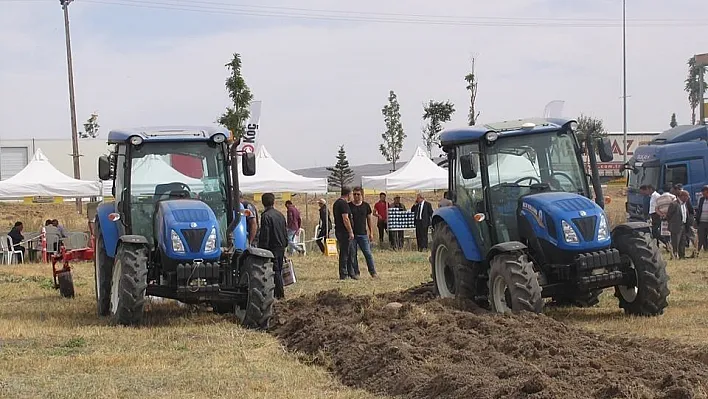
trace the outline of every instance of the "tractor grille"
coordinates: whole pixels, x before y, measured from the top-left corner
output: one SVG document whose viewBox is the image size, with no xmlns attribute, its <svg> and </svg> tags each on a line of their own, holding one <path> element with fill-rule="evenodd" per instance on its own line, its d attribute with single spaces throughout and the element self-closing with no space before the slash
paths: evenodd
<svg viewBox="0 0 708 399">
<path fill-rule="evenodd" d="M 597 216 L 587 216 L 589 217 L 574 218 L 572 220 L 579 230 L 582 236 L 585 241 L 590 241 L 594 240 L 596 230 L 596 226 Z"/>
<path fill-rule="evenodd" d="M 200 229 L 182 229 L 181 231 L 187 242 L 188 247 L 190 252 L 200 252 L 201 250 L 203 240 L 206 234 L 207 228 L 202 228 Z"/>
</svg>

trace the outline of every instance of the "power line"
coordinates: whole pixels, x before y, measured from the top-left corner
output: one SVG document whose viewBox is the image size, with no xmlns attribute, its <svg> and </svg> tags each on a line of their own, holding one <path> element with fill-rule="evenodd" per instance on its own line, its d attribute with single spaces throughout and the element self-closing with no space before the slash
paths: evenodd
<svg viewBox="0 0 708 399">
<path fill-rule="evenodd" d="M 217 1 L 197 0 L 184 1 L 176 0 L 82 0 L 83 3 L 87 3 L 149 9 L 154 9 L 224 15 L 232 15 L 269 18 L 284 18 L 329 21 L 368 22 L 376 23 L 490 27 L 553 27 L 576 28 L 613 28 L 622 26 L 622 20 L 603 18 L 524 18 L 520 17 L 462 16 L 373 12 L 328 10 L 324 9 L 266 6 L 259 5 L 231 4 Z M 633 19 L 632 27 L 694 27 L 706 24 L 700 20 L 662 19 Z M 0 0 L 0 2 L 45 2 L 49 0 Z"/>
</svg>

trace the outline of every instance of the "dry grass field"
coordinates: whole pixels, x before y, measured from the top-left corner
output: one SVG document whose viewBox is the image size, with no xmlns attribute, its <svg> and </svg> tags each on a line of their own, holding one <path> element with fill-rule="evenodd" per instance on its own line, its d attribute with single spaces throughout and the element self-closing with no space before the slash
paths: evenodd
<svg viewBox="0 0 708 399">
<path fill-rule="evenodd" d="M 143 396 L 176 398 L 229 397 L 268 398 L 356 398 L 381 397 L 382 389 L 368 389 L 366 381 L 353 381 L 342 373 L 336 357 L 324 347 L 312 353 L 297 352 L 298 345 L 278 339 L 278 335 L 244 330 L 236 325 L 231 317 L 217 315 L 199 307 L 180 307 L 173 303 L 151 303 L 146 315 L 146 326 L 138 328 L 117 327 L 96 316 L 92 264 L 77 264 L 73 275 L 78 296 L 71 300 L 62 298 L 51 286 L 51 267 L 42 263 L 16 266 L 0 265 L 0 397 L 15 398 L 51 397 L 56 398 L 115 398 Z M 558 321 L 579 330 L 583 341 L 599 333 L 602 340 L 588 346 L 607 345 L 614 340 L 631 340 L 623 348 L 641 345 L 642 352 L 631 355 L 654 359 L 649 351 L 675 351 L 669 356 L 662 353 L 651 365 L 683 370 L 670 382 L 657 382 L 665 397 L 706 397 L 708 388 L 699 376 L 708 368 L 708 267 L 704 260 L 669 261 L 670 288 L 669 307 L 664 315 L 656 318 L 638 318 L 623 316 L 611 291 L 604 292 L 599 307 L 588 309 L 546 309 L 548 329 L 565 329 Z M 380 279 L 370 279 L 365 271 L 359 281 L 337 281 L 336 258 L 327 258 L 314 251 L 303 257 L 294 257 L 298 282 L 286 290 L 287 301 L 278 307 L 281 323 L 319 302 L 297 301 L 323 291 L 337 290 L 343 295 L 368 296 L 401 291 L 430 281 L 430 271 L 426 254 L 414 252 L 395 253 L 376 249 L 375 256 Z M 6 225 L 13 219 L 43 221 L 48 208 L 71 229 L 82 229 L 86 220 L 73 214 L 73 205 L 5 205 L 0 205 L 0 222 Z M 543 372 L 546 390 L 525 382 L 520 391 L 537 393 L 536 397 L 563 397 L 573 385 L 551 385 L 549 378 L 554 374 L 543 366 L 530 365 Z M 656 397 L 633 382 L 625 389 L 620 386 L 592 396 L 575 393 L 579 397 Z M 597 367 L 594 372 L 598 379 L 623 381 L 620 372 Z M 609 211 L 614 221 L 622 213 L 623 199 L 615 197 Z M 417 316 L 415 326 L 432 322 L 431 308 L 420 308 L 425 316 Z M 353 330 L 365 335 L 374 331 L 359 322 Z M 359 347 L 372 360 L 376 355 L 377 347 Z M 599 362 L 614 362 L 610 349 Z M 404 394 L 410 397 L 428 397 L 420 391 Z M 447 397 L 441 387 L 434 396 Z M 566 357 L 581 356 L 579 352 L 569 352 Z M 455 378 L 449 376 L 449 385 L 455 386 Z M 521 323 L 531 323 L 534 319 L 519 319 Z M 527 397 L 510 393 L 505 397 Z M 397 394 L 385 388 L 382 393 Z M 316 206 L 309 205 L 311 216 Z M 485 391 L 477 397 L 489 397 Z"/>
</svg>

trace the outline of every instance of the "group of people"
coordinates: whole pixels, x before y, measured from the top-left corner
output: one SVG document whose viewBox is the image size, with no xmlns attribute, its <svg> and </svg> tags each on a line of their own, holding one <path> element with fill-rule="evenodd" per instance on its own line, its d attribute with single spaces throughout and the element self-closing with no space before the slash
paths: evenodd
<svg viewBox="0 0 708 399">
<path fill-rule="evenodd" d="M 26 241 L 23 234 L 24 226 L 23 222 L 17 221 L 12 228 L 7 234 L 12 240 L 13 250 L 17 252 L 14 255 L 18 263 L 22 262 L 25 258 L 26 254 L 26 247 L 23 245 Z M 61 238 L 67 237 L 64 228 L 59 223 L 58 219 L 47 219 L 45 222 L 45 227 L 51 226 L 57 229 L 57 231 Z M 36 237 L 29 240 L 34 240 L 39 239 Z M 58 247 L 53 250 L 57 251 Z M 58 246 L 58 242 L 54 245 Z"/>
<path fill-rule="evenodd" d="M 708 195 L 708 185 L 702 188 L 702 196 L 698 202 L 698 206 L 694 208 L 688 191 L 684 190 L 682 184 L 677 184 L 663 194 L 658 193 L 652 185 L 644 185 L 640 187 L 640 193 L 645 196 L 644 208 L 646 217 L 652 222 L 652 234 L 658 243 L 663 243 L 669 251 L 672 258 L 682 259 L 686 257 L 687 244 L 692 243 L 694 248 L 693 257 L 698 256 L 702 250 L 708 248 Z M 668 241 L 661 233 L 661 225 L 663 221 L 667 222 L 670 237 Z M 658 202 L 662 196 L 668 198 L 668 207 L 659 206 Z"/>
</svg>

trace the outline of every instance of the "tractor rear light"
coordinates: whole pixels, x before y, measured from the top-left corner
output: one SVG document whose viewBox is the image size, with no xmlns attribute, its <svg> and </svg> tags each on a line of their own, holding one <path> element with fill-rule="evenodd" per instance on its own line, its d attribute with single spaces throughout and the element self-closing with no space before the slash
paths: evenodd
<svg viewBox="0 0 708 399">
<path fill-rule="evenodd" d="M 601 213 L 600 218 L 598 230 L 598 239 L 599 241 L 603 241 L 609 239 L 610 237 L 607 220 L 606 215 L 602 214 Z"/>
<path fill-rule="evenodd" d="M 108 220 L 112 222 L 116 222 L 116 221 L 120 220 L 120 214 L 118 213 L 110 213 L 108 216 Z"/>
<path fill-rule="evenodd" d="M 205 245 L 205 252 L 210 253 L 210 252 L 214 252 L 216 249 L 216 244 L 217 237 L 215 228 L 212 228 Z"/>
<path fill-rule="evenodd" d="M 483 221 L 487 218 L 486 217 L 484 213 L 478 213 L 474 215 L 474 221 L 478 223 Z"/>
<path fill-rule="evenodd" d="M 564 220 L 562 222 L 562 227 L 564 238 L 564 240 L 568 243 L 579 243 L 578 235 L 570 224 Z"/>
<path fill-rule="evenodd" d="M 171 230 L 171 238 L 172 248 L 175 253 L 185 253 L 185 248 L 183 243 L 181 239 L 177 233 L 173 230 Z"/>
</svg>

